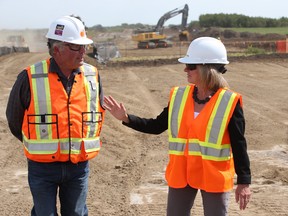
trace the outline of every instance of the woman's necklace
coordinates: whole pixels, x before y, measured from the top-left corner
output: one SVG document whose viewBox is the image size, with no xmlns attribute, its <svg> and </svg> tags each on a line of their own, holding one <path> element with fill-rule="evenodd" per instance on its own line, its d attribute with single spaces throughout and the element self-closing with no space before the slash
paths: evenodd
<svg viewBox="0 0 288 216">
<path fill-rule="evenodd" d="M 206 104 L 215 93 L 214 91 L 211 95 L 210 95 L 204 99 L 202 100 L 201 100 L 197 97 L 198 89 L 196 85 L 194 88 L 193 94 L 193 98 L 196 103 L 201 104 Z"/>
</svg>

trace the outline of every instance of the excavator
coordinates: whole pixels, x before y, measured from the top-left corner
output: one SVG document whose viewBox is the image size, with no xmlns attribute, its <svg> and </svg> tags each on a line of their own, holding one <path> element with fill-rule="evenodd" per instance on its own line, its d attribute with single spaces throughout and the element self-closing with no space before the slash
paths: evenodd
<svg viewBox="0 0 288 216">
<path fill-rule="evenodd" d="M 189 8 L 187 4 L 185 4 L 184 7 L 180 7 L 170 11 L 166 13 L 159 19 L 157 24 L 154 28 L 150 29 L 142 29 L 133 31 L 132 40 L 138 42 L 137 48 L 141 49 L 158 48 L 172 47 L 172 43 L 168 40 L 167 41 L 167 36 L 163 33 L 164 27 L 164 23 L 169 19 L 177 15 L 182 14 L 182 22 L 180 27 L 179 40 L 182 41 L 187 41 L 189 36 L 189 34 L 186 28 L 187 24 L 188 14 Z"/>
</svg>

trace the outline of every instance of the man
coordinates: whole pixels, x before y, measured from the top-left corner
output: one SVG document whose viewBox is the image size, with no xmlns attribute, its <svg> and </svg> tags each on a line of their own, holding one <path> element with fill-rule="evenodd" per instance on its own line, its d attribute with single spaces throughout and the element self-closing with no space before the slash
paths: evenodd
<svg viewBox="0 0 288 216">
<path fill-rule="evenodd" d="M 13 135 L 23 143 L 23 149 L 28 161 L 28 180 L 34 203 L 31 213 L 32 216 L 52 216 L 57 215 L 56 201 L 58 190 L 62 216 L 81 216 L 88 215 L 86 200 L 88 188 L 89 165 L 88 161 L 97 155 L 101 147 L 100 134 L 104 116 L 104 111 L 102 107 L 103 93 L 98 72 L 95 67 L 84 62 L 85 46 L 94 42 L 86 36 L 85 27 L 79 19 L 69 16 L 63 16 L 52 23 L 47 33 L 49 53 L 51 58 L 37 63 L 28 67 L 19 74 L 10 94 L 6 114 L 10 129 Z"/>
</svg>

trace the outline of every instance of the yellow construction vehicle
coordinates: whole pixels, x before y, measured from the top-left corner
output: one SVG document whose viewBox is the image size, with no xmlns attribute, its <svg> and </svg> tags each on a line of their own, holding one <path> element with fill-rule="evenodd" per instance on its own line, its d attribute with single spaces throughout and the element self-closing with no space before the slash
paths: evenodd
<svg viewBox="0 0 288 216">
<path fill-rule="evenodd" d="M 163 33 L 164 25 L 165 22 L 169 19 L 179 14 L 182 14 L 182 24 L 181 22 L 179 37 L 180 41 L 187 41 L 189 36 L 189 34 L 187 30 L 186 30 L 188 14 L 189 8 L 187 4 L 182 8 L 177 8 L 164 14 L 158 21 L 157 26 L 156 24 L 155 28 L 149 29 L 141 29 L 133 31 L 132 40 L 138 42 L 138 48 L 151 48 L 168 47 L 172 46 L 172 41 L 171 43 L 168 39 L 167 41 L 167 36 Z"/>
</svg>

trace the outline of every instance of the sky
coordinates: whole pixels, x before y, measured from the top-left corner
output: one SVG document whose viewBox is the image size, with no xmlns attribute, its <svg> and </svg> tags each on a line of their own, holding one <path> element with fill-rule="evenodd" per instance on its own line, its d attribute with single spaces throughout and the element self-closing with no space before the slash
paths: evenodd
<svg viewBox="0 0 288 216">
<path fill-rule="evenodd" d="M 36 0 L 0 0 L 0 29 L 31 29 L 48 28 L 53 21 L 61 16 L 74 14 L 80 16 L 88 28 L 97 25 L 101 25 L 105 27 L 120 25 L 125 23 L 130 24 L 142 23 L 143 24 L 156 25 L 161 16 L 167 12 L 177 8 L 183 8 L 185 4 L 188 4 L 189 10 L 188 22 L 199 20 L 199 16 L 205 14 L 214 14 L 221 13 L 230 14 L 234 13 L 254 17 L 274 18 L 278 19 L 282 17 L 288 17 L 288 0 L 197 0 L 115 0 L 50 0 L 46 1 Z M 181 24 L 181 13 L 165 22 L 164 26 L 171 24 Z"/>
</svg>

